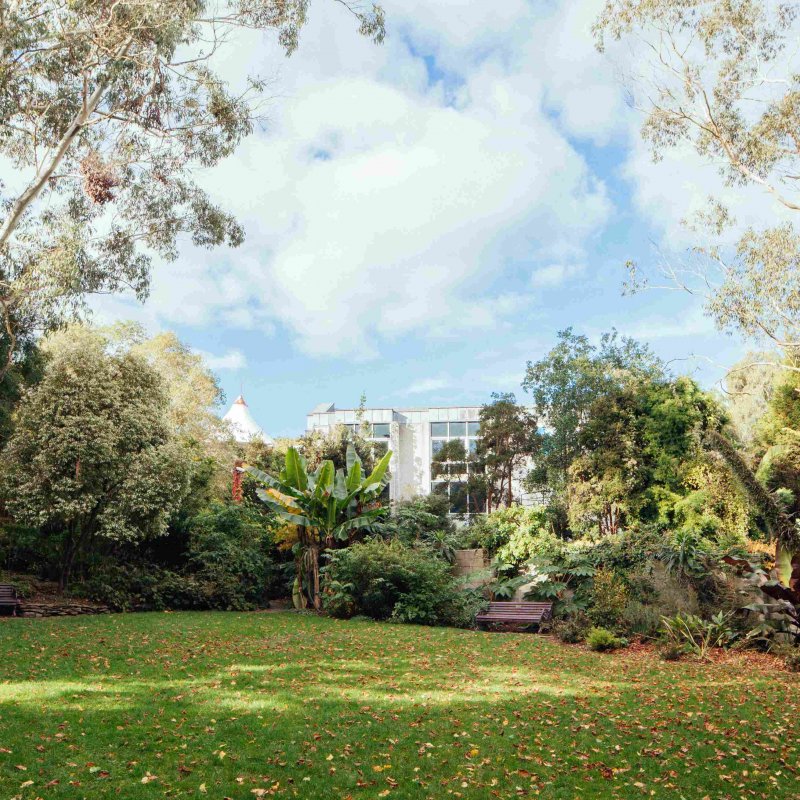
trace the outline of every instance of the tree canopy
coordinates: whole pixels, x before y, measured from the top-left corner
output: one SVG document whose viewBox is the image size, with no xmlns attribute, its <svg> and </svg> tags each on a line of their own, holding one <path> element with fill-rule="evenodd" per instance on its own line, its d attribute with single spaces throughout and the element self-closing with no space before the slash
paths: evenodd
<svg viewBox="0 0 800 800">
<path fill-rule="evenodd" d="M 68 342 L 62 342 L 49 357 L 42 380 L 27 392 L 17 409 L 14 432 L 1 455 L 6 506 L 16 519 L 56 536 L 61 548 L 61 584 L 66 584 L 75 558 L 98 537 L 118 541 L 136 541 L 165 534 L 171 513 L 178 508 L 187 490 L 192 465 L 184 448 L 172 437 L 168 414 L 168 400 L 160 377 L 138 354 L 108 352 L 103 339 L 84 329 L 76 329 Z"/>
<path fill-rule="evenodd" d="M 296 49 L 310 0 L 174 0 L 131 0 L 62 2 L 58 0 L 1 0 L 0 5 L 0 153 L 16 168 L 19 180 L 0 189 L 0 307 L 3 334 L 12 352 L 28 331 L 52 327 L 80 310 L 86 293 L 131 290 L 140 298 L 147 296 L 152 258 L 175 259 L 182 234 L 198 247 L 239 244 L 245 235 L 238 222 L 215 202 L 193 177 L 197 167 L 208 168 L 231 154 L 256 123 L 264 81 L 253 77 L 244 88 L 230 87 L 215 68 L 220 52 L 230 45 L 238 28 L 272 31 L 288 55 Z M 366 11 L 346 0 L 340 4 L 354 15 L 360 33 L 379 41 L 384 37 L 383 12 L 377 5 Z"/>
</svg>

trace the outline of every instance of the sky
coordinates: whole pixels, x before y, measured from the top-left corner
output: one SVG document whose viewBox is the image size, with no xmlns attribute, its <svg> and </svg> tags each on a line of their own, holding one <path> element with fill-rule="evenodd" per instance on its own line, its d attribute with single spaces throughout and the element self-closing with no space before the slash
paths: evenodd
<svg viewBox="0 0 800 800">
<path fill-rule="evenodd" d="M 307 412 L 321 401 L 354 408 L 364 392 L 369 406 L 481 405 L 495 391 L 523 393 L 520 385 L 527 361 L 540 359 L 555 343 L 557 332 L 568 327 L 595 340 L 611 328 L 649 343 L 677 372 L 691 374 L 708 387 L 747 350 L 745 343 L 715 331 L 698 301 L 682 293 L 656 290 L 625 298 L 621 290 L 628 258 L 647 266 L 692 244 L 682 220 L 720 184 L 717 169 L 683 150 L 654 165 L 639 133 L 642 117 L 629 104 L 619 75 L 629 52 L 617 46 L 604 56 L 595 51 L 590 28 L 602 4 L 599 0 L 473 2 L 469 0 L 385 0 L 389 36 L 381 46 L 363 39 L 340 3 L 315 0 L 297 53 L 286 59 L 273 37 L 248 32 L 240 37 L 217 64 L 233 85 L 256 73 L 270 79 L 264 122 L 230 159 L 196 176 L 213 198 L 243 222 L 247 238 L 239 249 L 201 250 L 185 241 L 177 262 L 158 264 L 147 304 L 123 297 L 98 299 L 93 305 L 97 322 L 136 318 L 153 331 L 170 329 L 207 357 L 231 403 L 242 388 L 255 419 L 274 437 L 301 433 Z M 745 219 L 765 202 L 757 198 L 739 203 Z"/>
</svg>

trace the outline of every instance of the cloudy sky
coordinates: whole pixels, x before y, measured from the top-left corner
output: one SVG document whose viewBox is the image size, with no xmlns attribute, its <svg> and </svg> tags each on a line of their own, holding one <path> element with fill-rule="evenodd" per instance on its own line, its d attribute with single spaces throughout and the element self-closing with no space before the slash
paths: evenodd
<svg viewBox="0 0 800 800">
<path fill-rule="evenodd" d="M 569 326 L 594 338 L 612 327 L 647 341 L 679 371 L 691 372 L 708 385 L 743 352 L 741 342 L 717 334 L 695 301 L 676 292 L 652 292 L 631 298 L 620 295 L 626 259 L 655 263 L 659 252 L 679 250 L 689 242 L 679 222 L 717 181 L 716 170 L 683 153 L 654 166 L 638 137 L 638 114 L 627 106 L 619 75 L 626 52 L 595 53 L 590 29 L 601 3 L 597 0 L 471 2 L 466 0 L 385 0 L 389 34 L 382 47 L 362 40 L 343 7 L 329 0 L 315 0 L 299 51 L 287 60 L 272 39 L 247 34 L 229 50 L 222 68 L 233 82 L 256 73 L 272 77 L 264 127 L 229 160 L 200 177 L 215 199 L 238 215 L 248 231 L 245 245 L 235 250 L 204 251 L 185 246 L 179 260 L 156 270 L 151 298 L 144 307 L 126 299 L 104 300 L 96 307 L 99 320 L 139 318 L 154 330 L 169 328 L 207 356 L 232 401 L 241 385 L 256 419 L 274 436 L 300 433 L 306 411 L 323 400 L 352 408 L 363 390 L 371 406 L 485 403 L 492 391 L 517 391 L 528 359 L 538 359 L 553 345 L 557 331 Z"/>
</svg>

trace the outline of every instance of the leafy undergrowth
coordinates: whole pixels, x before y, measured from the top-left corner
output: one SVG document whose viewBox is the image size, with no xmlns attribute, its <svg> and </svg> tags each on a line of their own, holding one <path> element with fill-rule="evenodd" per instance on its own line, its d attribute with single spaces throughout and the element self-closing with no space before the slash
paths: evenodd
<svg viewBox="0 0 800 800">
<path fill-rule="evenodd" d="M 0 798 L 9 798 L 251 798 L 255 797 L 348 798 L 616 798 L 792 798 L 800 796 L 800 683 L 789 673 L 757 668 L 757 661 L 732 658 L 713 664 L 659 662 L 651 653 L 634 652 L 600 655 L 532 635 L 485 633 L 325 619 L 295 614 L 242 614 L 205 612 L 33 620 L 0 620 Z"/>
</svg>

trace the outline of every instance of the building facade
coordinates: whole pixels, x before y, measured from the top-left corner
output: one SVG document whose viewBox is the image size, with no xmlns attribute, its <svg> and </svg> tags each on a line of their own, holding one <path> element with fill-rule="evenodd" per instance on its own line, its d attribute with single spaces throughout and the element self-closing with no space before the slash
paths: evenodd
<svg viewBox="0 0 800 800">
<path fill-rule="evenodd" d="M 399 500 L 433 492 L 449 497 L 451 512 L 455 514 L 480 513 L 485 510 L 485 500 L 470 488 L 468 479 L 469 461 L 442 463 L 442 453 L 454 452 L 474 453 L 480 436 L 479 406 L 465 406 L 396 408 L 337 409 L 334 404 L 320 404 L 307 415 L 306 430 L 327 433 L 338 425 L 364 429 L 371 441 L 385 444 L 393 453 L 390 465 L 391 476 L 389 491 L 391 500 Z M 518 485 L 514 494 L 522 503 L 528 500 Z"/>
</svg>

